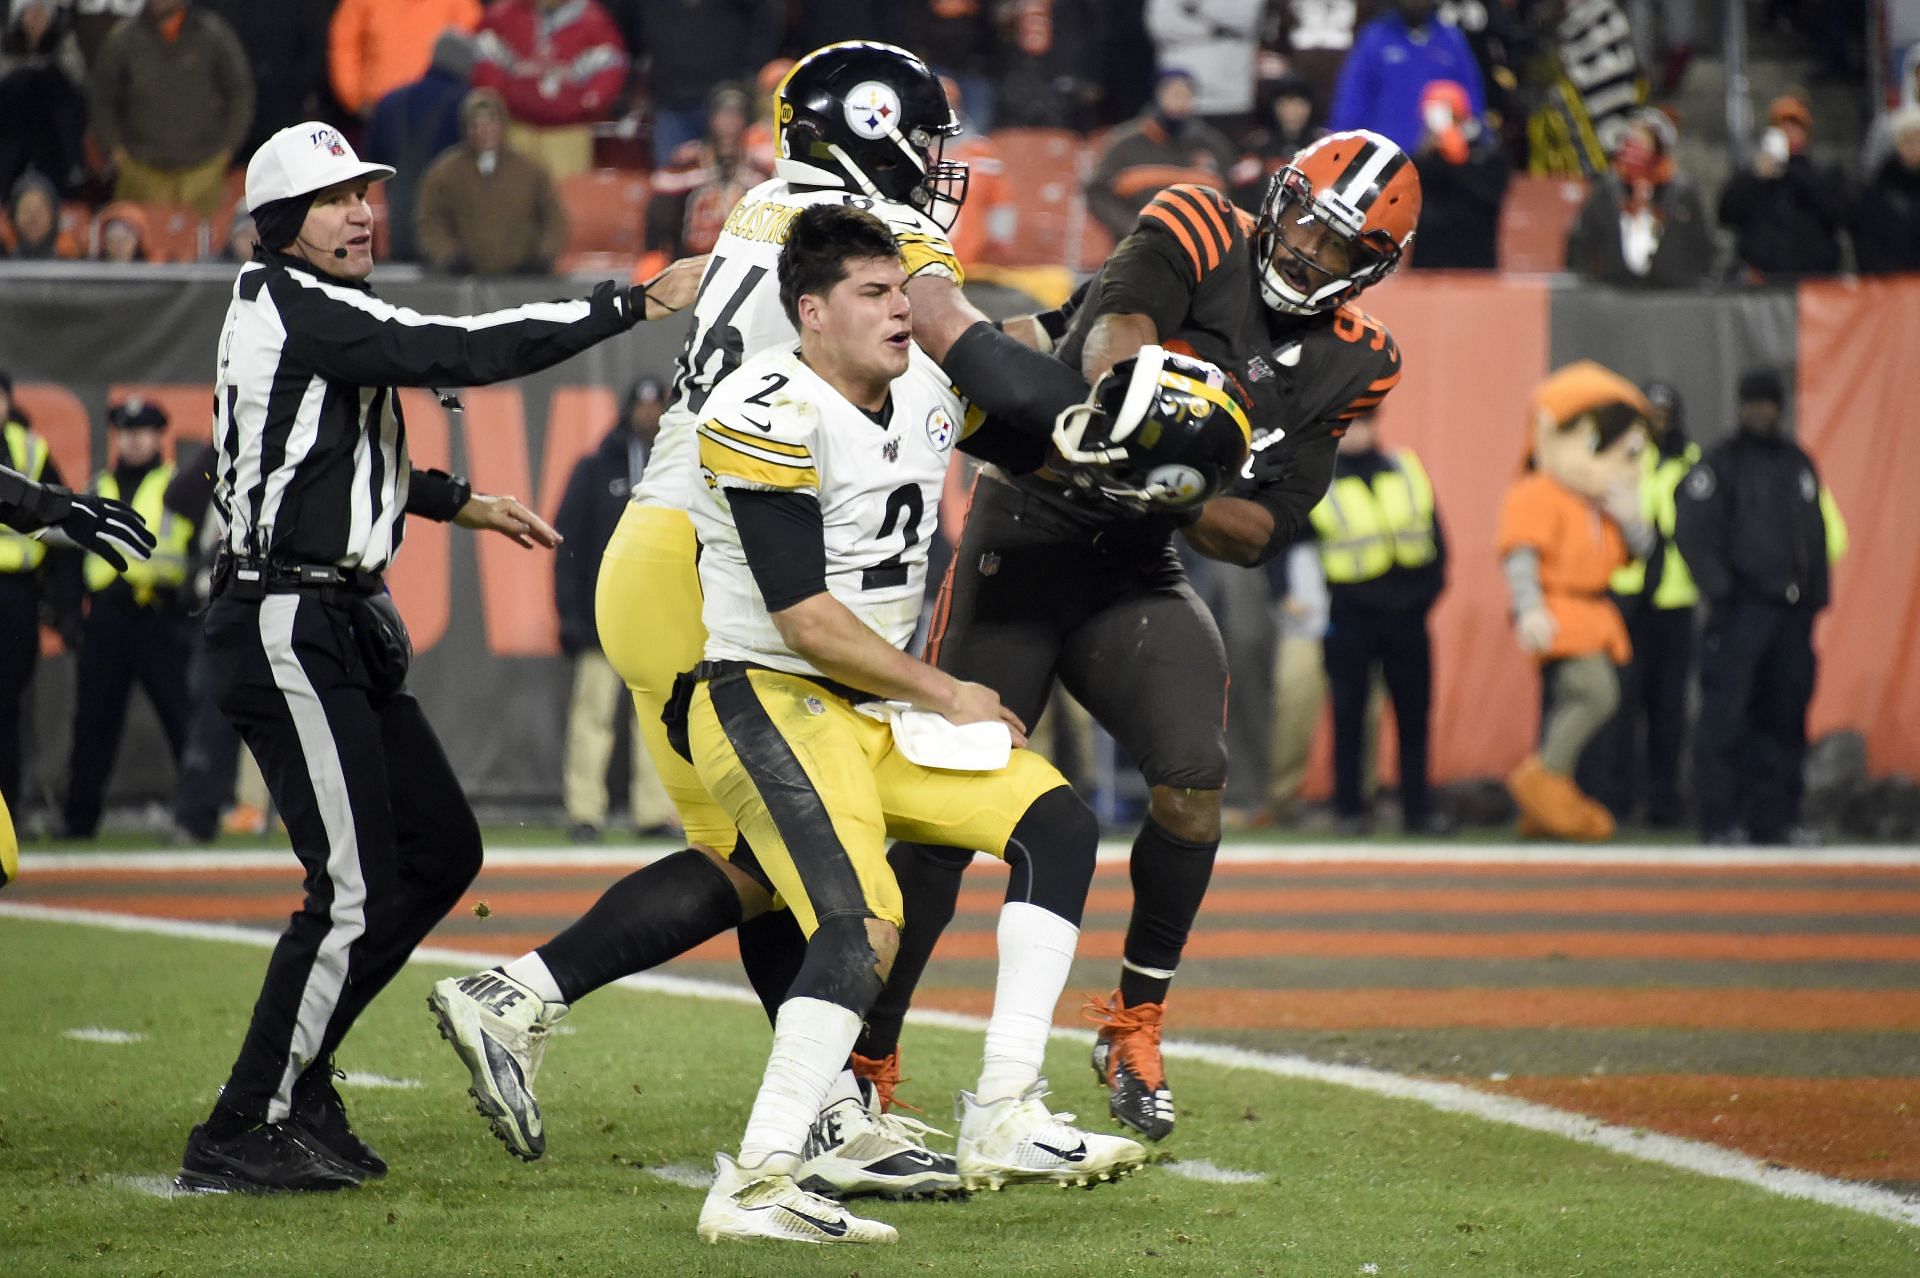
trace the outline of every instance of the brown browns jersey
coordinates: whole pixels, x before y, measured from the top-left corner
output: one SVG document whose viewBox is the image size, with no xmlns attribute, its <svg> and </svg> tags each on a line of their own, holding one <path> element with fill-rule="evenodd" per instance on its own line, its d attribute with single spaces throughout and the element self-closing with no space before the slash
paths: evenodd
<svg viewBox="0 0 1920 1278">
<path fill-rule="evenodd" d="M 1269 557 L 1306 530 L 1308 514 L 1330 484 L 1336 440 L 1348 422 L 1378 406 L 1400 378 L 1400 352 L 1385 326 L 1349 303 L 1326 315 L 1293 317 L 1275 314 L 1260 298 L 1252 218 L 1209 188 L 1184 184 L 1166 188 L 1145 207 L 1133 231 L 1118 245 L 1086 291 L 1057 350 L 1060 358 L 1078 368 L 1087 337 L 1100 314 L 1141 313 L 1152 319 L 1163 345 L 1210 360 L 1235 378 L 1252 407 L 1253 449 L 1240 476 L 1224 491 L 1268 507 L 1276 522 Z M 1097 506 L 1045 480 L 1029 477 L 1015 481 L 1025 490 L 1073 505 L 1102 524 L 1141 516 L 1107 504 Z"/>
</svg>

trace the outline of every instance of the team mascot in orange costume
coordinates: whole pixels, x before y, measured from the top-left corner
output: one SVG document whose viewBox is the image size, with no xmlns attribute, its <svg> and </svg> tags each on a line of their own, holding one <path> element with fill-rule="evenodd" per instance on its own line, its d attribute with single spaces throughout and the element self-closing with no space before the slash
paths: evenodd
<svg viewBox="0 0 1920 1278">
<path fill-rule="evenodd" d="M 1542 669 L 1542 725 L 1539 748 L 1510 775 L 1506 784 L 1520 811 L 1519 831 L 1523 836 L 1598 841 L 1612 837 L 1615 824 L 1606 809 L 1580 790 L 1572 778 L 1581 750 L 1618 708 L 1617 666 L 1627 661 L 1631 650 L 1623 618 L 1606 592 L 1611 573 L 1651 549 L 1652 532 L 1641 518 L 1637 486 L 1648 435 L 1649 404 L 1633 383 L 1596 363 L 1584 360 L 1555 371 L 1532 395 L 1528 471 L 1507 493 L 1499 524 L 1499 548 L 1511 595 L 1516 636 Z"/>
</svg>

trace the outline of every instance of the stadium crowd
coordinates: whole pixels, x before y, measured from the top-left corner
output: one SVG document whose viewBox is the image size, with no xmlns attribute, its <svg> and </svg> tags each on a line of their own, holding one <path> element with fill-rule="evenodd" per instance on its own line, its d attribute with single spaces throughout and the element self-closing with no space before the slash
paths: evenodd
<svg viewBox="0 0 1920 1278">
<path fill-rule="evenodd" d="M 1581 181 L 1588 194 L 1567 232 L 1567 268 L 1595 282 L 1677 288 L 1836 273 L 1920 271 L 1920 51 L 1905 61 L 1895 103 L 1875 119 L 1854 178 L 1812 158 L 1813 108 L 1795 93 L 1771 102 L 1759 142 L 1710 207 L 1677 163 L 1679 123 L 1653 100 L 1677 90 L 1698 44 L 1688 5 L 1597 1 L 1473 5 L 1230 0 L 1101 4 L 1088 0 L 939 0 L 893 5 L 732 0 L 426 0 L 397 8 L 363 0 L 300 0 L 265 18 L 241 0 L 11 0 L 0 51 L 0 246 L 11 259 L 245 260 L 253 243 L 236 167 L 266 136 L 299 119 L 331 120 L 399 174 L 373 190 L 384 206 L 379 255 L 447 274 L 540 275 L 637 261 L 635 277 L 711 247 L 736 200 L 773 170 L 772 94 L 794 53 L 855 34 L 899 40 L 940 69 L 966 130 L 953 151 L 972 166 L 973 188 L 953 243 L 967 266 L 1061 266 L 1061 244 L 1024 235 L 1034 189 L 1010 175 L 997 143 L 1066 135 L 1072 171 L 1084 173 L 1085 237 L 1063 264 L 1085 269 L 1169 183 L 1208 185 L 1254 210 L 1270 176 L 1328 130 L 1373 129 L 1412 155 L 1426 199 L 1412 268 L 1497 270 L 1501 204 L 1516 175 Z M 1315 515 L 1316 536 L 1256 576 L 1278 618 L 1268 787 L 1228 816 L 1250 825 L 1290 821 L 1322 697 L 1331 697 L 1336 734 L 1334 820 L 1348 833 L 1372 828 L 1370 749 L 1384 688 L 1399 726 L 1400 817 L 1411 832 L 1443 832 L 1449 824 L 1426 792 L 1427 613 L 1445 584 L 1446 542 L 1435 495 L 1411 453 L 1374 442 L 1370 426 L 1344 445 L 1334 495 Z M 196 601 L 194 534 L 206 519 L 205 495 L 179 491 L 175 468 L 136 444 L 166 419 L 150 404 L 112 406 L 116 462 L 104 473 L 161 534 L 164 554 L 121 581 L 80 581 L 77 558 L 53 557 L 46 609 L 85 658 L 64 833 L 92 834 L 132 680 L 156 697 L 183 779 L 174 815 L 185 838 L 206 839 L 234 769 L 235 744 L 185 705 L 192 648 L 170 623 L 104 674 L 110 611 L 85 595 L 182 620 Z M 1655 614 L 1692 610 L 1700 596 L 1676 541 L 1677 493 L 1698 456 L 1673 387 L 1645 387 L 1657 420 L 1638 500 L 1660 544 L 1608 579 L 1641 652 L 1589 749 L 1563 767 L 1618 819 L 1672 827 L 1689 819 L 1679 783 L 1692 652 L 1652 641 Z M 577 838 L 595 838 L 608 821 L 609 717 L 620 698 L 591 637 L 591 583 L 610 525 L 591 499 L 637 483 L 648 448 L 628 417 L 657 417 L 663 382 L 636 380 L 607 442 L 582 462 L 561 517 L 581 531 L 560 572 L 561 640 L 577 666 L 566 809 Z M 1072 780 L 1089 779 L 1085 726 L 1069 704 L 1041 730 Z M 1701 828 L 1707 838 L 1808 838 L 1792 814 L 1755 831 L 1722 803 Z M 14 664 L 0 788 L 18 794 L 19 696 L 33 662 Z M 671 824 L 654 781 L 636 766 L 631 816 L 648 831 Z M 1822 26 L 1835 6 L 1805 6 L 1828 72 L 1847 70 L 1849 39 Z M 1360 564 L 1350 547 L 1370 535 L 1395 548 L 1382 568 Z M 1226 589 L 1221 566 L 1189 557 L 1203 596 Z M 583 241 L 576 228 L 610 217 L 630 238 Z M 1740 396 L 1780 405 L 1785 392 L 1757 373 Z M 258 805 L 242 803 L 237 827 L 258 828 Z M 0 392 L 0 423 L 28 425 Z"/>
<path fill-rule="evenodd" d="M 1569 269 L 1605 283 L 1662 286 L 1920 269 L 1920 59 L 1909 57 L 1849 176 L 1814 158 L 1810 98 L 1789 92 L 1770 104 L 1754 156 L 1727 179 L 1714 208 L 1678 163 L 1680 122 L 1671 103 L 1702 40 L 1695 5 L 1651 0 L 1364 0 L 1354 5 L 1302 0 L 930 0 L 901 4 L 752 0 L 437 0 L 387 7 L 368 0 L 303 0 L 266 11 L 243 0 L 10 0 L 0 44 L 0 247 L 10 258 L 176 261 L 243 259 L 251 236 L 238 193 L 238 162 L 274 130 L 304 119 L 327 120 L 407 174 L 383 195 L 382 256 L 449 273 L 500 274 L 595 268 L 606 253 L 643 254 L 642 272 L 711 243 L 727 207 L 771 169 L 770 93 L 795 53 L 853 35 L 917 48 L 944 74 L 968 127 L 955 150 L 974 167 L 974 192 L 955 244 L 970 264 L 1091 266 L 1152 192 L 1175 180 L 1219 187 L 1248 208 L 1271 173 L 1324 130 L 1375 129 L 1417 157 L 1427 201 L 1415 268 L 1496 269 L 1501 208 L 1515 179 L 1568 179 L 1588 191 L 1565 245 Z M 1779 4 L 1767 16 L 1819 50 L 1816 76 L 1859 75 L 1858 5 Z M 1065 245 L 1039 228 L 1082 194 L 1058 182 L 1060 163 L 1085 174 L 1086 219 Z M 474 217 L 475 196 L 506 217 Z M 1028 181 L 1050 161 L 1055 182 Z"/>
</svg>

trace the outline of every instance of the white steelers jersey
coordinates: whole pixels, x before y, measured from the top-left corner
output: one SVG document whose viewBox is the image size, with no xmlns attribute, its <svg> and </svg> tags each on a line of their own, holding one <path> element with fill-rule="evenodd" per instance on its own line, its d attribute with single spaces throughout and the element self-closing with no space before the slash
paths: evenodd
<svg viewBox="0 0 1920 1278">
<path fill-rule="evenodd" d="M 712 251 L 693 308 L 693 323 L 677 362 L 673 391 L 634 501 L 646 505 L 684 509 L 693 490 L 697 451 L 694 431 L 709 395 L 749 357 L 770 348 L 790 345 L 797 337 L 778 299 L 777 262 L 794 218 L 805 208 L 819 204 L 848 203 L 875 213 L 897 237 L 909 277 L 931 268 L 961 279 L 949 242 L 939 227 L 908 205 L 879 201 L 843 190 L 793 189 L 777 178 L 754 187 L 732 210 Z"/>
<path fill-rule="evenodd" d="M 890 642 L 903 650 L 911 641 L 924 596 L 927 561 L 949 457 L 967 422 L 967 407 L 936 363 L 914 346 L 908 371 L 893 383 L 885 426 L 863 413 L 810 370 L 792 347 L 780 347 L 748 360 L 708 399 L 697 428 L 699 474 L 688 509 L 700 544 L 699 567 L 708 660 L 741 660 L 795 673 L 818 673 L 782 642 L 746 560 L 724 491 L 735 488 L 803 493 L 817 496 L 823 516 L 827 591 Z"/>
</svg>

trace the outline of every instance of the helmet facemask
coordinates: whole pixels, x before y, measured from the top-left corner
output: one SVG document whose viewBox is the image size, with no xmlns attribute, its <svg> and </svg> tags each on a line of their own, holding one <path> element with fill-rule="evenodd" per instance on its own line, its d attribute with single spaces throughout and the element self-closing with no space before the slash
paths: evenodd
<svg viewBox="0 0 1920 1278">
<path fill-rule="evenodd" d="M 1332 194 L 1315 193 L 1308 177 L 1290 165 L 1270 179 L 1257 227 L 1256 242 L 1261 261 L 1260 287 L 1264 303 L 1281 314 L 1312 315 L 1331 311 L 1392 272 L 1405 248 L 1382 230 L 1365 231 L 1363 213 Z M 1289 278 L 1277 261 L 1293 265 L 1306 276 L 1304 288 Z M 1328 256 L 1330 248 L 1346 260 Z"/>
<path fill-rule="evenodd" d="M 1215 416 L 1233 424 L 1242 457 L 1250 429 L 1246 416 L 1218 368 L 1149 344 L 1102 376 L 1085 401 L 1060 412 L 1052 433 L 1052 446 L 1065 464 L 1065 477 L 1072 485 L 1137 511 L 1190 509 L 1215 493 L 1238 458 L 1185 455 L 1177 441 L 1183 426 Z"/>
</svg>

